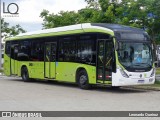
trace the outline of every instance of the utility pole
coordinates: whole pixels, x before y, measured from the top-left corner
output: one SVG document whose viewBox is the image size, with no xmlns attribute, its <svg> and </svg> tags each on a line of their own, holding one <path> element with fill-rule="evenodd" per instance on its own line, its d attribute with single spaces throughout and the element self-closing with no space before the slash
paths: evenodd
<svg viewBox="0 0 160 120">
<path fill-rule="evenodd" d="M 1 16 L 1 0 L 0 1 L 0 68 L 1 70 L 2 62 L 2 47 L 1 49 L 2 45 L 2 37 L 1 39 L 2 35 L 1 30 L 2 29 Z"/>
</svg>

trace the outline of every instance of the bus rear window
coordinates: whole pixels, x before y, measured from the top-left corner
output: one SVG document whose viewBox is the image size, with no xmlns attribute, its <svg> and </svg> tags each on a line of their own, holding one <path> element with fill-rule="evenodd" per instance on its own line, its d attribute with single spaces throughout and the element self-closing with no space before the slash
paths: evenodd
<svg viewBox="0 0 160 120">
<path fill-rule="evenodd" d="M 10 42 L 6 42 L 5 47 L 5 55 L 6 53 L 9 57 L 10 55 L 10 49 L 11 47 Z"/>
</svg>

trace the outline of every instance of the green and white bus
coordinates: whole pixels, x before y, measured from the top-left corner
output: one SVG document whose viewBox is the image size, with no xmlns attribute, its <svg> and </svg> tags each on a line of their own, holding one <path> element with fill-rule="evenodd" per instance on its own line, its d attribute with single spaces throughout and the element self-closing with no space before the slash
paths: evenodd
<svg viewBox="0 0 160 120">
<path fill-rule="evenodd" d="M 94 23 L 86 23 L 84 24 L 80 24 L 68 26 L 25 33 L 17 36 L 6 39 L 4 59 L 4 71 L 5 75 L 10 76 L 14 75 L 21 76 L 24 81 L 29 81 L 35 79 L 48 80 L 70 82 L 78 84 L 80 88 L 84 89 L 88 89 L 92 85 L 103 84 L 101 85 L 120 86 L 136 85 L 149 84 L 153 84 L 155 81 L 155 68 L 153 58 L 153 46 L 151 41 L 147 33 L 140 29 L 116 24 Z"/>
</svg>

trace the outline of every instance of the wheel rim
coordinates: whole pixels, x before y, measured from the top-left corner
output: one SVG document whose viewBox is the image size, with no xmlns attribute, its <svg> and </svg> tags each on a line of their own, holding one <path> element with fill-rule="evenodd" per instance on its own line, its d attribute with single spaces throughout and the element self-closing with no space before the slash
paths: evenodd
<svg viewBox="0 0 160 120">
<path fill-rule="evenodd" d="M 83 75 L 81 75 L 79 81 L 81 85 L 85 85 L 87 81 L 87 76 Z"/>
</svg>

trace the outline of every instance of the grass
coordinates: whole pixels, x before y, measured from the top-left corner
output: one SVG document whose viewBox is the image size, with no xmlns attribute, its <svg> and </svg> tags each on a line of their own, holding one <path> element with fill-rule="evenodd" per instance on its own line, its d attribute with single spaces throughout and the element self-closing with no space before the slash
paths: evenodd
<svg viewBox="0 0 160 120">
<path fill-rule="evenodd" d="M 160 74 L 160 68 L 156 68 L 156 74 Z"/>
<path fill-rule="evenodd" d="M 152 85 L 149 86 L 160 87 L 160 81 L 154 81 L 156 82 Z"/>
<path fill-rule="evenodd" d="M 160 87 L 160 81 L 156 81 L 154 85 L 156 87 Z M 160 75 L 160 68 L 156 68 L 156 75 Z"/>
</svg>

